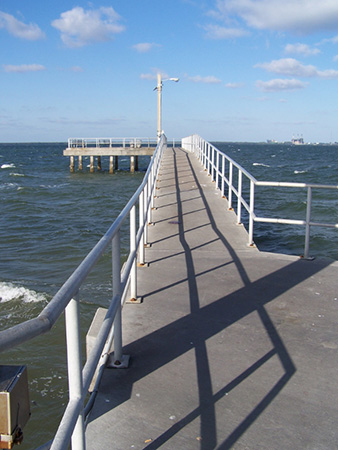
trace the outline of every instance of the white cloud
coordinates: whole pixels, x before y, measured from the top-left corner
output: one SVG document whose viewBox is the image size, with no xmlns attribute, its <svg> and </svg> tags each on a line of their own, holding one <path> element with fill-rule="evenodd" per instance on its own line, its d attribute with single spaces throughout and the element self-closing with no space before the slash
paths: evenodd
<svg viewBox="0 0 338 450">
<path fill-rule="evenodd" d="M 157 80 L 157 74 L 160 73 L 163 81 L 164 80 L 170 78 L 170 77 L 167 73 L 163 71 L 158 68 L 155 67 L 151 69 L 151 73 L 141 74 L 140 77 L 141 79 L 152 80 Z"/>
<path fill-rule="evenodd" d="M 335 0 L 264 0 L 217 0 L 217 10 L 219 17 L 227 20 L 236 15 L 245 21 L 247 25 L 256 29 L 267 29 L 281 31 L 286 30 L 298 33 L 311 33 L 323 30 L 338 30 L 338 2 Z"/>
<path fill-rule="evenodd" d="M 310 77 L 316 77 L 328 79 L 333 79 L 338 78 L 338 71 L 331 69 L 322 71 L 318 70 L 315 66 L 309 65 L 304 65 L 295 59 L 291 58 L 284 58 L 286 59 L 274 60 L 268 63 L 261 63 L 254 66 L 255 67 L 263 68 L 269 72 L 273 72 L 273 73 L 291 76 Z"/>
<path fill-rule="evenodd" d="M 28 40 L 36 40 L 42 39 L 46 36 L 36 24 L 26 24 L 18 20 L 13 16 L 4 12 L 0 11 L 0 28 L 4 28 L 13 36 Z"/>
<path fill-rule="evenodd" d="M 298 44 L 290 44 L 286 45 L 285 50 L 286 54 L 298 54 L 302 55 L 307 56 L 315 55 L 321 53 L 319 49 L 317 48 L 312 48 L 306 44 L 296 43 Z"/>
<path fill-rule="evenodd" d="M 36 64 L 31 64 L 29 65 L 24 64 L 20 65 L 3 65 L 5 72 L 8 72 L 23 73 L 28 72 L 33 72 L 46 70 L 46 67 L 42 65 Z"/>
<path fill-rule="evenodd" d="M 112 7 L 102 7 L 97 10 L 89 10 L 85 11 L 82 7 L 74 7 L 73 9 L 62 13 L 59 19 L 57 19 L 52 22 L 52 26 L 59 30 L 61 33 L 61 38 L 65 45 L 69 47 L 79 47 L 97 42 L 103 42 L 112 40 L 115 34 L 122 32 L 125 28 L 123 25 L 119 24 L 120 17 Z"/>
<path fill-rule="evenodd" d="M 245 30 L 240 28 L 229 28 L 210 24 L 203 27 L 206 32 L 206 37 L 212 39 L 218 40 L 225 39 L 231 39 L 243 37 L 249 35 L 248 31 Z"/>
<path fill-rule="evenodd" d="M 260 81 L 260 80 L 256 82 L 256 86 L 261 90 L 265 92 L 274 92 L 292 90 L 301 89 L 306 87 L 306 83 L 301 82 L 300 80 L 294 79 L 272 79 L 274 80 L 264 81 Z"/>
<path fill-rule="evenodd" d="M 234 83 L 227 83 L 226 86 L 227 88 L 232 89 L 236 89 L 244 87 L 244 83 L 236 83 L 232 82 Z"/>
<path fill-rule="evenodd" d="M 197 75 L 198 76 L 188 77 L 189 81 L 196 83 L 215 84 L 221 83 L 221 80 L 212 75 L 210 76 L 206 76 L 204 77 Z"/>
<path fill-rule="evenodd" d="M 324 43 L 330 43 L 337 44 L 338 42 L 338 35 L 337 35 L 332 38 L 328 39 L 324 39 L 320 42 L 323 44 Z"/>
<path fill-rule="evenodd" d="M 80 66 L 72 66 L 70 70 L 73 72 L 82 72 L 85 70 Z"/>
<path fill-rule="evenodd" d="M 141 74 L 140 77 L 141 79 L 150 80 L 155 80 L 157 79 L 157 75 L 153 73 L 149 73 L 147 74 Z"/>
<path fill-rule="evenodd" d="M 160 44 L 152 43 L 139 43 L 134 45 L 131 47 L 137 51 L 137 52 L 141 53 L 145 53 L 151 51 L 153 48 L 160 47 L 162 46 Z"/>
</svg>

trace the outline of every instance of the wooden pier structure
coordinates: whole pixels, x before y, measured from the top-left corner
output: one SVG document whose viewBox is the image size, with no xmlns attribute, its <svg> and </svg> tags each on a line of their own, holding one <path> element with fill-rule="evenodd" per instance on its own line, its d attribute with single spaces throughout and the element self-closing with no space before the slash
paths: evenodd
<svg viewBox="0 0 338 450">
<path fill-rule="evenodd" d="M 78 158 L 78 170 L 83 171 L 83 157 L 89 157 L 90 161 L 89 167 L 92 174 L 95 170 L 95 157 L 96 159 L 96 166 L 98 171 L 102 170 L 102 157 L 109 157 L 109 173 L 114 173 L 118 168 L 118 156 L 130 157 L 130 172 L 133 173 L 138 170 L 138 156 L 152 156 L 157 144 L 157 140 L 148 138 L 124 138 L 120 139 L 106 138 L 93 139 L 83 138 L 72 138 L 68 140 L 68 147 L 63 152 L 63 156 L 70 156 L 70 172 L 75 172 L 75 158 Z"/>
</svg>

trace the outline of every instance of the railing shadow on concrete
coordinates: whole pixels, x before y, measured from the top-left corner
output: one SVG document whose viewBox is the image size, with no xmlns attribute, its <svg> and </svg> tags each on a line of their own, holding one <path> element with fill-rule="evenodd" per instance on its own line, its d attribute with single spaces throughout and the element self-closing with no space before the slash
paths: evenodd
<svg viewBox="0 0 338 450">
<path fill-rule="evenodd" d="M 100 240 L 37 317 L 8 329 L 0 332 L 0 351 L 5 351 L 30 340 L 50 330 L 65 311 L 69 397 L 69 401 L 54 440 L 39 448 L 48 449 L 67 449 L 71 440 L 73 449 L 85 449 L 84 421 L 86 413 L 84 402 L 94 375 L 98 371 L 100 377 L 109 356 L 109 349 L 114 341 L 113 363 L 117 366 L 124 363 L 125 356 L 122 352 L 121 308 L 126 298 L 126 293 L 128 288 L 132 300 L 137 298 L 137 277 L 136 263 L 145 264 L 145 254 L 144 250 L 147 243 L 147 226 L 151 219 L 155 185 L 162 155 L 167 145 L 166 136 L 162 135 L 140 186 L 111 226 Z M 80 301 L 79 294 L 81 285 L 110 245 L 112 246 L 112 299 L 94 346 L 83 368 L 82 366 L 79 305 Z M 121 272 L 120 228 L 129 217 L 130 223 L 130 246 L 128 258 Z M 139 213 L 137 221 L 137 209 Z"/>
<path fill-rule="evenodd" d="M 188 283 L 190 310 L 189 314 L 126 345 L 125 351 L 133 355 L 136 369 L 128 371 L 123 378 L 119 377 L 119 383 L 114 383 L 111 373 L 109 378 L 110 402 L 100 406 L 96 416 L 88 420 L 93 421 L 130 399 L 134 385 L 141 379 L 191 351 L 195 351 L 195 362 L 198 383 L 199 405 L 147 445 L 147 449 L 154 450 L 162 447 L 176 434 L 193 422 L 196 418 L 200 418 L 202 439 L 200 443 L 200 450 L 209 450 L 217 448 L 224 450 L 229 450 L 278 395 L 296 372 L 296 367 L 274 324 L 265 307 L 276 298 L 328 266 L 331 262 L 325 261 L 305 265 L 301 260 L 293 261 L 283 268 L 251 282 L 238 256 L 217 226 L 201 186 L 186 154 L 187 164 L 190 168 L 213 230 L 224 250 L 229 252 L 240 276 L 242 287 L 205 306 L 201 306 L 201 299 L 196 279 L 202 274 L 195 271 L 192 250 L 187 241 L 183 223 L 182 198 L 175 165 L 176 151 L 174 151 L 175 188 L 178 212 L 177 219 L 179 241 L 182 247 L 182 252 L 171 254 L 165 258 L 169 259 L 184 253 L 187 277 L 180 279 L 180 283 Z M 262 326 L 270 340 L 272 348 L 226 385 L 214 393 L 212 389 L 211 370 L 208 360 L 207 340 L 254 312 L 258 313 Z M 283 373 L 275 382 L 272 388 L 267 387 L 267 393 L 222 443 L 217 442 L 216 427 L 216 403 L 260 369 L 274 357 L 279 359 Z M 166 298 L 165 293 L 174 286 L 168 283 L 156 291 L 148 292 L 144 299 L 145 304 L 150 296 L 160 293 Z M 215 271 L 226 264 L 209 269 Z M 274 288 L 266 290 L 267 285 Z M 302 269 L 298 270 L 300 264 Z"/>
</svg>

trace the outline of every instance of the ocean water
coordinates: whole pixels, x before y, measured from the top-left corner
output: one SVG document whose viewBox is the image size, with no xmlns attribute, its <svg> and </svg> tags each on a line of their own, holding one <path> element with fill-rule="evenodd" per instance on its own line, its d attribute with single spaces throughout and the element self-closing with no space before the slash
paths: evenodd
<svg viewBox="0 0 338 450">
<path fill-rule="evenodd" d="M 148 157 L 139 157 L 140 172 L 133 174 L 129 172 L 129 158 L 119 158 L 119 170 L 115 175 L 108 174 L 108 162 L 103 158 L 103 171 L 90 174 L 89 169 L 71 174 L 69 170 L 69 159 L 62 155 L 66 143 L 29 143 L 25 144 L 0 144 L 0 203 L 1 207 L 0 246 L 0 328 L 4 329 L 37 315 L 104 233 L 140 184 L 149 161 Z M 32 416 L 24 430 L 23 450 L 33 449 L 49 440 L 55 432 L 67 400 L 64 325 L 61 319 L 51 333 L 1 355 L 2 364 L 26 364 L 28 368 L 31 408 Z M 214 143 L 218 148 L 229 155 L 259 180 L 303 182 L 337 185 L 338 146 L 293 146 L 273 144 Z M 305 219 L 306 190 L 257 188 L 256 213 L 264 216 L 298 219 Z M 81 318 L 85 335 L 97 306 L 107 306 L 111 296 L 111 276 L 110 255 L 106 254 L 81 291 Z M 255 223 L 254 240 L 261 250 L 302 255 L 304 246 L 304 227 Z M 311 256 L 338 259 L 337 229 L 317 228 L 311 231 Z M 338 196 L 336 191 L 314 192 L 312 221 L 338 223 Z M 126 227 L 122 250 L 126 253 L 128 231 Z M 84 160 L 84 166 L 89 165 L 89 160 Z"/>
<path fill-rule="evenodd" d="M 260 181 L 272 181 L 319 184 L 324 185 L 338 185 L 338 145 L 310 145 L 298 146 L 283 144 L 229 143 L 213 143 L 217 148 L 227 154 Z M 303 188 L 269 187 L 255 186 L 255 212 L 258 217 L 279 218 L 294 220 L 306 220 L 307 189 Z M 254 222 L 254 241 L 258 248 L 263 251 L 291 254 L 300 256 L 304 254 L 304 246 L 305 230 L 304 226 Z M 338 190 L 327 190 L 312 189 L 312 207 L 311 222 L 338 224 Z M 319 227 L 311 227 L 310 256 L 338 259 L 338 229 Z M 243 181 L 243 192 L 247 194 L 246 199 L 249 204 L 249 185 L 248 181 Z M 243 207 L 243 222 L 247 227 L 248 217 Z"/>
</svg>

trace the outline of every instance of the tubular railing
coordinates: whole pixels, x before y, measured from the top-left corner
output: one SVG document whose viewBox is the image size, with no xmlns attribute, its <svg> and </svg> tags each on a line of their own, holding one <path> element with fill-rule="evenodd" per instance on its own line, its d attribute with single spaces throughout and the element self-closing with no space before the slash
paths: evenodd
<svg viewBox="0 0 338 450">
<path fill-rule="evenodd" d="M 130 148 L 153 147 L 157 147 L 157 138 L 141 137 L 133 137 L 127 138 L 68 138 L 68 148 L 94 148 L 109 147 L 107 148 L 116 147 Z"/>
<path fill-rule="evenodd" d="M 234 195 L 237 199 L 236 211 L 237 217 L 237 223 L 240 224 L 242 220 L 242 206 L 247 211 L 249 219 L 248 228 L 248 246 L 254 246 L 254 222 L 260 222 L 299 225 L 305 227 L 304 258 L 310 258 L 309 254 L 310 246 L 310 231 L 311 227 L 317 227 L 338 228 L 338 224 L 322 223 L 311 221 L 312 201 L 312 193 L 314 189 L 319 190 L 328 189 L 326 190 L 338 189 L 338 185 L 324 185 L 304 183 L 280 182 L 259 181 L 231 158 L 206 141 L 198 135 L 194 135 L 182 140 L 182 146 L 186 149 L 196 154 L 205 169 L 215 182 L 216 189 L 220 189 L 222 195 L 224 198 L 227 185 L 227 196 L 229 209 L 233 210 L 236 203 L 233 199 Z M 283 187 L 284 188 L 301 188 L 307 190 L 306 212 L 306 216 L 304 220 L 297 220 L 281 218 L 261 217 L 257 216 L 255 212 L 255 186 Z M 249 199 L 246 199 L 243 194 L 243 177 L 249 185 Z"/>
<path fill-rule="evenodd" d="M 147 242 L 147 225 L 151 220 L 151 212 L 157 176 L 163 152 L 167 145 L 166 136 L 162 135 L 147 170 L 142 183 L 106 233 L 95 246 L 42 311 L 39 316 L 35 318 L 0 332 L 0 351 L 7 350 L 49 331 L 64 311 L 65 313 L 69 399 L 68 404 L 56 434 L 52 442 L 40 448 L 56 450 L 67 449 L 71 440 L 73 450 L 85 450 L 84 417 L 89 408 L 84 409 L 84 400 L 87 394 L 91 382 L 98 368 L 99 377 L 107 361 L 112 342 L 114 342 L 114 362 L 116 366 L 123 364 L 125 357 L 122 351 L 121 309 L 129 288 L 131 299 L 137 299 L 137 286 L 136 269 L 137 257 L 140 264 L 145 264 L 145 257 L 144 248 Z M 79 295 L 81 286 L 105 251 L 111 245 L 112 247 L 112 299 L 94 346 L 83 368 L 82 366 L 80 330 Z M 122 226 L 129 218 L 130 224 L 130 246 L 128 258 L 121 272 L 120 232 Z M 136 211 L 137 206 L 139 211 L 138 227 Z"/>
</svg>

